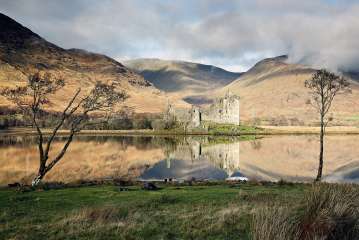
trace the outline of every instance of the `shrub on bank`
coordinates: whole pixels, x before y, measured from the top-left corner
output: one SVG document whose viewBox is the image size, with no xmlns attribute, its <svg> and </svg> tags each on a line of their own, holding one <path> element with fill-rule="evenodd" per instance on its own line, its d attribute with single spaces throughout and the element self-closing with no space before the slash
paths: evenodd
<svg viewBox="0 0 359 240">
<path fill-rule="evenodd" d="M 157 120 L 153 120 L 151 123 L 151 125 L 152 129 L 157 130 L 164 130 L 166 125 L 165 126 L 165 122 L 164 121 L 160 119 L 155 119 Z"/>
<path fill-rule="evenodd" d="M 134 119 L 132 124 L 134 129 L 152 129 L 151 122 L 151 120 L 147 118 L 142 118 L 138 119 Z"/>
<path fill-rule="evenodd" d="M 168 120 L 168 121 L 161 119 L 153 119 L 151 123 L 151 128 L 155 130 L 168 130 L 173 129 L 175 128 L 177 124 L 175 120 Z"/>
<path fill-rule="evenodd" d="M 313 239 L 330 239 L 334 240 L 353 239 L 358 239 L 359 233 L 359 187 L 354 185 L 326 184 L 315 184 L 312 188 L 306 195 L 300 208 L 278 207 L 269 207 L 258 210 L 254 215 L 252 223 L 252 238 L 255 240 L 277 239 L 278 240 L 284 239 L 288 240 Z"/>
</svg>

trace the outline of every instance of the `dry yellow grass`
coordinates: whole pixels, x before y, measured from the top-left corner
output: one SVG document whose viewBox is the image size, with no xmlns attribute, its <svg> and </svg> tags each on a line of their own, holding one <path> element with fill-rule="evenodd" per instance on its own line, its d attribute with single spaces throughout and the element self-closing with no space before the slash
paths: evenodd
<svg viewBox="0 0 359 240">
<path fill-rule="evenodd" d="M 288 64 L 276 61 L 263 61 L 250 70 L 235 81 L 221 89 L 215 91 L 207 92 L 201 95 L 205 98 L 216 98 L 225 95 L 228 91 L 241 97 L 240 108 L 241 118 L 243 122 L 253 122 L 256 120 L 257 124 L 262 124 L 271 125 L 275 124 L 284 125 L 305 125 L 318 123 L 318 115 L 314 107 L 310 104 L 311 98 L 309 91 L 304 85 L 305 80 L 310 79 L 314 70 L 302 65 Z M 359 83 L 350 80 L 352 93 L 340 94 L 336 96 L 329 114 L 334 118 L 333 125 L 354 125 L 359 126 Z"/>
<path fill-rule="evenodd" d="M 267 79 L 260 83 L 254 85 L 246 86 L 246 81 L 242 81 L 236 82 L 227 87 L 223 91 L 229 90 L 234 93 L 238 94 L 241 98 L 241 115 L 243 120 L 250 120 L 254 118 L 264 119 L 279 118 L 282 116 L 287 119 L 294 118 L 307 123 L 318 121 L 318 114 L 311 104 L 308 104 L 311 98 L 308 90 L 304 86 L 304 81 L 312 76 L 310 75 L 304 74 L 302 75 L 296 75 L 276 77 L 271 79 Z M 338 95 L 334 101 L 331 113 L 335 121 L 343 122 L 347 119 L 359 113 L 359 86 L 353 82 L 352 85 L 352 94 Z"/>
<path fill-rule="evenodd" d="M 133 85 L 127 83 L 127 81 L 132 78 L 121 78 L 122 85 L 118 88 L 125 90 L 129 97 L 124 104 L 119 105 L 119 107 L 126 105 L 138 113 L 161 113 L 165 108 L 168 101 L 179 107 L 187 107 L 188 105 L 183 100 L 177 99 L 171 100 L 172 96 L 166 94 L 151 86 L 146 87 Z M 48 71 L 55 76 L 64 76 L 66 84 L 64 88 L 51 97 L 52 104 L 46 108 L 50 111 L 62 111 L 62 110 L 74 94 L 77 88 L 81 87 L 83 93 L 89 92 L 96 80 L 107 81 L 111 81 L 112 79 L 105 76 L 99 76 L 93 73 L 79 74 L 74 71 L 67 71 L 63 72 L 57 71 Z M 0 88 L 22 86 L 26 84 L 26 76 L 19 71 L 11 68 L 11 71 L 5 72 L 1 72 L 0 77 Z M 16 107 L 12 103 L 8 101 L 3 97 L 0 96 L 0 107 Z M 135 75 L 131 77 L 140 77 Z"/>
<path fill-rule="evenodd" d="M 74 94 L 77 88 L 82 88 L 83 92 L 90 90 L 98 80 L 105 83 L 114 83 L 118 89 L 125 90 L 130 97 L 124 104 L 132 108 L 137 112 L 146 112 L 157 113 L 163 110 L 167 102 L 167 96 L 162 92 L 152 86 L 139 75 L 124 66 L 120 63 L 104 55 L 93 53 L 78 49 L 63 49 L 47 41 L 7 16 L 0 14 L 0 20 L 2 28 L 0 34 L 1 41 L 0 50 L 0 90 L 4 87 L 12 87 L 25 84 L 27 76 L 40 70 L 46 72 L 50 72 L 53 76 L 65 78 L 66 87 L 51 98 L 53 104 L 48 107 L 48 110 L 60 112 Z M 0 107 L 14 107 L 11 103 L 0 97 Z"/>
<path fill-rule="evenodd" d="M 267 126 L 263 125 L 259 127 L 263 129 L 267 132 L 274 134 L 319 134 L 320 132 L 320 127 L 302 126 Z M 359 127 L 353 126 L 331 126 L 326 128 L 326 133 L 329 134 L 359 134 Z"/>
</svg>

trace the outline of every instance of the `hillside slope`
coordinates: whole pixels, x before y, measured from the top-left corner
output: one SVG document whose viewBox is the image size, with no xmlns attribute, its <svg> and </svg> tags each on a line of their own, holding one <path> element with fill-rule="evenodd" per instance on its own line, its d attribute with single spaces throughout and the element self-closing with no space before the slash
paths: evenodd
<svg viewBox="0 0 359 240">
<path fill-rule="evenodd" d="M 61 76 L 65 79 L 66 85 L 64 89 L 53 97 L 53 105 L 50 110 L 60 110 L 69 98 L 73 95 L 76 88 L 80 87 L 85 91 L 91 88 L 96 81 L 110 82 L 116 84 L 118 88 L 126 90 L 130 97 L 125 104 L 133 109 L 137 112 L 161 112 L 167 103 L 167 96 L 153 86 L 141 76 L 132 71 L 120 63 L 104 55 L 93 53 L 78 49 L 63 49 L 47 41 L 35 33 L 5 15 L 0 14 L 0 87 L 13 87 L 17 85 L 25 84 L 27 75 L 40 70 L 49 72 L 56 76 Z M 4 99 L 0 97 L 0 106 L 5 107 L 12 106 Z"/>
<path fill-rule="evenodd" d="M 260 124 L 300 125 L 305 124 L 315 124 L 318 120 L 318 116 L 315 110 L 311 104 L 309 90 L 305 88 L 304 83 L 306 79 L 310 79 L 315 70 L 306 66 L 295 64 L 290 64 L 286 62 L 287 56 L 280 56 L 280 57 L 265 59 L 259 62 L 235 81 L 224 87 L 213 92 L 207 93 L 202 95 L 203 97 L 214 96 L 213 98 L 222 96 L 229 91 L 241 97 L 241 116 L 242 120 L 250 122 L 254 121 Z M 352 93 L 342 94 L 338 95 L 334 100 L 331 113 L 334 118 L 334 124 L 355 125 L 359 125 L 359 83 L 350 79 L 352 89 Z"/>
<path fill-rule="evenodd" d="M 136 60 L 125 61 L 123 64 L 141 75 L 159 89 L 171 94 L 186 99 L 188 96 L 223 87 L 239 77 L 241 73 L 230 72 L 218 67 L 190 62 L 169 60 L 151 59 L 134 59 Z"/>
</svg>

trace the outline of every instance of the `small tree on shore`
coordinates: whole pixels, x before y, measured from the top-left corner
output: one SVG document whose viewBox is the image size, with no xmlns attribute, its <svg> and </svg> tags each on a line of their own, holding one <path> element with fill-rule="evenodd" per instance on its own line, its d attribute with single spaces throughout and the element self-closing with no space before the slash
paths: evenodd
<svg viewBox="0 0 359 240">
<path fill-rule="evenodd" d="M 127 97 L 126 93 L 122 91 L 119 92 L 115 90 L 115 86 L 97 82 L 91 91 L 81 95 L 81 89 L 78 88 L 62 112 L 48 137 L 44 139 L 44 134 L 39 124 L 40 119 L 45 111 L 45 106 L 49 106 L 50 102 L 49 97 L 65 86 L 64 79 L 54 78 L 49 74 L 37 73 L 28 77 L 27 85 L 13 89 L 7 87 L 1 91 L 1 95 L 5 97 L 10 101 L 17 105 L 18 108 L 22 110 L 23 114 L 31 119 L 32 124 L 36 131 L 38 139 L 39 163 L 39 168 L 37 174 L 31 183 L 34 186 L 38 185 L 47 173 L 62 159 L 73 139 L 74 135 L 79 132 L 88 124 L 89 114 L 95 112 L 99 112 L 103 115 L 110 114 L 116 103 L 124 101 Z M 49 159 L 49 153 L 53 142 L 59 131 L 65 124 L 69 129 L 69 134 L 60 152 L 56 154 L 54 158 Z"/>
<path fill-rule="evenodd" d="M 326 128 L 331 118 L 327 116 L 330 109 L 335 96 L 339 93 L 345 91 L 349 91 L 349 83 L 346 79 L 328 71 L 324 69 L 320 69 L 314 74 L 311 79 L 305 81 L 305 86 L 311 90 L 312 100 L 311 102 L 312 104 L 318 112 L 320 117 L 320 144 L 319 163 L 317 176 L 315 181 L 321 181 L 322 175 L 323 166 L 324 144 L 324 137 L 326 132 Z"/>
</svg>

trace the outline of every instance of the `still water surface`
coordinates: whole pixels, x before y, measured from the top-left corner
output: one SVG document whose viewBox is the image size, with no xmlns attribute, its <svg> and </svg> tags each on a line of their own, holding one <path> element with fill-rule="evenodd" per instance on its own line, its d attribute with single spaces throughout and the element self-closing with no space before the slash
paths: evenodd
<svg viewBox="0 0 359 240">
<path fill-rule="evenodd" d="M 79 180 L 85 180 L 119 178 L 149 180 L 161 180 L 167 178 L 182 180 L 194 178 L 204 180 L 223 180 L 232 176 L 243 176 L 250 179 L 276 181 L 282 179 L 289 181 L 312 181 L 316 174 L 319 143 L 317 136 L 274 136 L 244 141 L 235 137 L 210 137 L 206 136 L 186 137 L 141 137 L 119 136 L 79 136 L 74 140 L 65 156 L 47 176 L 45 180 L 68 182 Z M 38 158 L 35 137 L 0 137 L 0 185 L 16 182 L 29 182 L 37 170 Z M 326 143 L 324 174 L 324 180 L 331 182 L 359 182 L 359 145 L 358 136 L 336 136 L 327 136 Z M 63 144 L 64 139 L 59 138 L 54 142 L 51 152 L 58 152 Z"/>
</svg>

